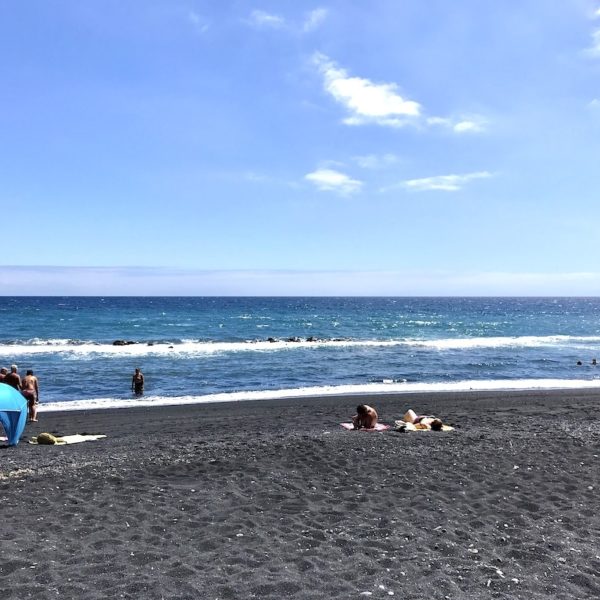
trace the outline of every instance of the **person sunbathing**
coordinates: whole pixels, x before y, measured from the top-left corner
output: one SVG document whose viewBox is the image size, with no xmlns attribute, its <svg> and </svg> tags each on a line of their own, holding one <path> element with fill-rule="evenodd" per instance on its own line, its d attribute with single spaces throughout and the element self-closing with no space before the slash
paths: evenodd
<svg viewBox="0 0 600 600">
<path fill-rule="evenodd" d="M 441 431 L 443 426 L 443 422 L 438 418 L 434 416 L 428 415 L 418 415 L 410 408 L 405 414 L 403 418 L 404 422 L 410 423 L 416 426 L 418 425 L 422 426 L 419 428 L 428 428 L 435 431 Z"/>
<path fill-rule="evenodd" d="M 369 429 L 374 428 L 378 420 L 378 415 L 375 409 L 367 405 L 360 405 L 356 407 L 357 413 L 352 419 L 354 425 L 354 429 L 363 429 L 361 428 Z"/>
</svg>

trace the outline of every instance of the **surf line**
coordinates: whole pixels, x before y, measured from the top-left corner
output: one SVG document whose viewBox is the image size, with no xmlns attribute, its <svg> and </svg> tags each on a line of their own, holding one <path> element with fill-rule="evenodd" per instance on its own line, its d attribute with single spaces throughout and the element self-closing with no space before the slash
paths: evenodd
<svg viewBox="0 0 600 600">
<path fill-rule="evenodd" d="M 600 380 L 523 379 L 510 381 L 502 380 L 464 381 L 449 383 L 377 383 L 353 385 L 323 386 L 274 390 L 256 390 L 218 393 L 196 396 L 178 396 L 174 397 L 156 396 L 149 396 L 139 399 L 100 398 L 82 400 L 49 402 L 40 405 L 40 412 L 145 407 L 152 407 L 227 402 L 238 402 L 258 400 L 298 399 L 308 397 L 331 396 L 351 396 L 414 393 L 429 394 L 476 391 L 480 392 L 505 391 L 562 390 L 578 390 L 591 389 L 596 390 L 600 388 Z"/>
</svg>

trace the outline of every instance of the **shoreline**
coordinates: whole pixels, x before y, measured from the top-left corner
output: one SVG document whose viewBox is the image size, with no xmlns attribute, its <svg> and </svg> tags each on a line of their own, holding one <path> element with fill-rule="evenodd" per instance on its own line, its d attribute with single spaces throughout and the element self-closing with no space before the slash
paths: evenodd
<svg viewBox="0 0 600 600">
<path fill-rule="evenodd" d="M 139 398 L 102 399 L 44 402 L 40 403 L 38 410 L 42 413 L 81 410 L 102 410 L 168 406 L 183 406 L 276 400 L 296 401 L 304 399 L 330 397 L 395 396 L 454 394 L 470 393 L 485 394 L 494 392 L 507 394 L 522 393 L 540 393 L 558 391 L 567 391 L 575 393 L 600 390 L 600 380 L 521 380 L 509 382 L 505 380 L 477 380 L 451 383 L 411 384 L 396 385 L 392 384 L 344 385 L 325 387 L 314 387 L 273 390 L 256 390 L 236 392 L 227 392 L 197 396 L 170 397 L 146 395 Z"/>
<path fill-rule="evenodd" d="M 382 422 L 392 424 L 409 408 L 437 415 L 456 427 L 452 432 L 375 433 L 344 431 L 339 424 L 353 415 L 358 397 L 347 395 L 156 407 L 48 412 L 26 427 L 25 438 L 14 448 L 0 448 L 0 488 L 4 518 L 0 527 L 0 582 L 7 599 L 73 597 L 176 598 L 335 600 L 394 597 L 406 599 L 588 599 L 600 597 L 600 500 L 598 496 L 600 441 L 599 390 L 510 391 L 360 396 L 360 401 L 375 405 Z M 64 446 L 34 446 L 25 441 L 43 431 L 61 435 L 92 433 L 108 435 L 104 440 Z"/>
</svg>

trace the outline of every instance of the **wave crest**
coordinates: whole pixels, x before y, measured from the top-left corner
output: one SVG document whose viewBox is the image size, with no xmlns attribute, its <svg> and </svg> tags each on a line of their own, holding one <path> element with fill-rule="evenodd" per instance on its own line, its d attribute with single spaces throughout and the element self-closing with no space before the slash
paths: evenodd
<svg viewBox="0 0 600 600">
<path fill-rule="evenodd" d="M 468 350 L 476 348 L 535 347 L 578 347 L 600 343 L 600 336 L 580 336 L 553 335 L 547 336 L 491 337 L 424 339 L 370 340 L 331 339 L 307 339 L 293 338 L 286 340 L 210 341 L 179 340 L 171 342 L 138 342 L 118 345 L 81 340 L 59 339 L 17 341 L 0 344 L 0 356 L 14 356 L 36 354 L 68 353 L 79 356 L 90 355 L 123 356 L 155 356 L 179 354 L 188 356 L 235 352 L 269 352 L 302 348 L 387 347 L 399 346 L 428 348 L 441 351 L 450 350 Z"/>
</svg>

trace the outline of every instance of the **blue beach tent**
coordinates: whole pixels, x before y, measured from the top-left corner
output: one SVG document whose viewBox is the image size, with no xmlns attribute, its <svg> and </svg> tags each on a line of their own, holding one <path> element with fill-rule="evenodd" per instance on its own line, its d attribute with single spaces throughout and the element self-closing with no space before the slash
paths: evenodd
<svg viewBox="0 0 600 600">
<path fill-rule="evenodd" d="M 25 427 L 28 413 L 27 401 L 16 389 L 4 383 L 0 383 L 0 423 L 3 427 L 6 433 L 9 446 L 16 445 L 19 441 Z"/>
</svg>

